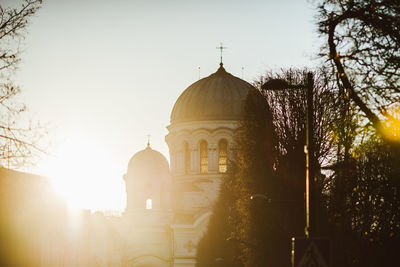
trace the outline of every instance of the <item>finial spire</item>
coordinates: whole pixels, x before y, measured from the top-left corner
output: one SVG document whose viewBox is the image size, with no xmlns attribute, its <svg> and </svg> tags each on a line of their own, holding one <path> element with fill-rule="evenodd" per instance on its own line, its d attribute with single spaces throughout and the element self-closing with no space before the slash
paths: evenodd
<svg viewBox="0 0 400 267">
<path fill-rule="evenodd" d="M 201 72 L 201 67 L 199 65 L 198 69 L 199 79 L 200 81 L 201 75 L 200 70 Z"/>
<path fill-rule="evenodd" d="M 224 65 L 223 64 L 222 58 L 223 50 L 226 49 L 227 49 L 227 47 L 223 47 L 223 43 L 220 43 L 220 46 L 215 48 L 220 50 L 220 66 Z"/>
<path fill-rule="evenodd" d="M 152 135 L 148 134 L 147 137 L 147 148 L 150 148 L 150 136 Z"/>
</svg>

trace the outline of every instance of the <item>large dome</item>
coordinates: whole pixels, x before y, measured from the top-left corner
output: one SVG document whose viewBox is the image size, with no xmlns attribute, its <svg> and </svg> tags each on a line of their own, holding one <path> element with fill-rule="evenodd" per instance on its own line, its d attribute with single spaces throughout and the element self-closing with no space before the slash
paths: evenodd
<svg viewBox="0 0 400 267">
<path fill-rule="evenodd" d="M 151 174 L 159 175 L 161 173 L 169 173 L 169 165 L 167 160 L 161 153 L 157 151 L 152 149 L 148 143 L 147 148 L 136 153 L 130 160 L 128 166 L 128 174 L 134 174 L 142 176 L 152 176 Z"/>
<path fill-rule="evenodd" d="M 219 120 L 238 120 L 242 119 L 242 114 L 243 102 L 246 97 L 249 90 L 255 89 L 251 84 L 225 71 L 221 62 L 219 70 L 209 76 L 198 81 L 189 86 L 179 97 L 175 104 L 171 114 L 171 123 L 190 121 Z"/>
</svg>

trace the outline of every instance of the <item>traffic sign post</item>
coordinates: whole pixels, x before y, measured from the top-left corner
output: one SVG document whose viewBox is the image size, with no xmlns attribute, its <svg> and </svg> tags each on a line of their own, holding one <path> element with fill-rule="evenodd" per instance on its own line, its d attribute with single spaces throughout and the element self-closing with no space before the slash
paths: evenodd
<svg viewBox="0 0 400 267">
<path fill-rule="evenodd" d="M 297 237 L 292 239 L 292 250 L 291 255 L 292 267 L 329 267 L 330 255 L 330 243 L 328 239 L 322 238 L 311 238 Z"/>
</svg>

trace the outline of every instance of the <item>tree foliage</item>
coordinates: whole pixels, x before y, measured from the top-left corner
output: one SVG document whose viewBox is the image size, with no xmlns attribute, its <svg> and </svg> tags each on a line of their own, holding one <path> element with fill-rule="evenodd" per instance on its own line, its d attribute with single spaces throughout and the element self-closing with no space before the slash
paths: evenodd
<svg viewBox="0 0 400 267">
<path fill-rule="evenodd" d="M 324 0 L 319 4 L 318 27 L 325 44 L 323 47 L 321 56 L 326 58 L 332 63 L 332 67 L 337 74 L 339 86 L 343 86 L 349 96 L 363 113 L 378 132 L 385 128 L 381 118 L 386 116 L 394 103 L 399 103 L 400 97 L 400 2 L 388 0 L 350 0 L 346 1 L 336 0 Z"/>
<path fill-rule="evenodd" d="M 21 59 L 21 42 L 25 37 L 27 33 L 27 27 L 32 16 L 34 16 L 41 6 L 41 0 L 26 0 L 18 7 L 4 7 L 0 5 L 0 112 L 1 116 L 0 123 L 0 165 L 8 167 L 18 167 L 25 163 L 36 152 L 42 152 L 38 146 L 38 142 L 42 134 L 39 127 L 29 122 L 27 126 L 22 124 L 19 117 L 26 109 L 25 105 L 18 102 L 17 97 L 20 92 L 20 88 L 14 83 L 12 79 Z"/>
<path fill-rule="evenodd" d="M 334 251 L 332 266 L 393 266 L 397 260 L 396 244 L 400 241 L 400 225 L 399 221 L 400 209 L 400 174 L 397 167 L 399 163 L 399 148 L 388 144 L 379 137 L 372 135 L 360 144 L 353 147 L 345 168 L 341 170 L 336 170 L 331 177 L 333 182 L 330 187 L 327 201 L 330 235 Z"/>
</svg>

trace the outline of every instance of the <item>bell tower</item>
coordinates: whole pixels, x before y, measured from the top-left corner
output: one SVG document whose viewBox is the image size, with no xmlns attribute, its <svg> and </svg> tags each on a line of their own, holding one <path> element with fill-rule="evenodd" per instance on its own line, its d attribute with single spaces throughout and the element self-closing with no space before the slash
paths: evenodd
<svg viewBox="0 0 400 267">
<path fill-rule="evenodd" d="M 143 223 L 159 224 L 160 223 L 169 223 L 168 217 L 171 212 L 170 198 L 171 186 L 171 180 L 168 163 L 164 156 L 157 151 L 152 149 L 148 143 L 146 148 L 136 153 L 129 162 L 127 173 L 123 176 L 126 184 L 127 202 L 125 213 L 128 217 L 135 215 L 135 222 L 139 222 L 147 218 Z"/>
</svg>

